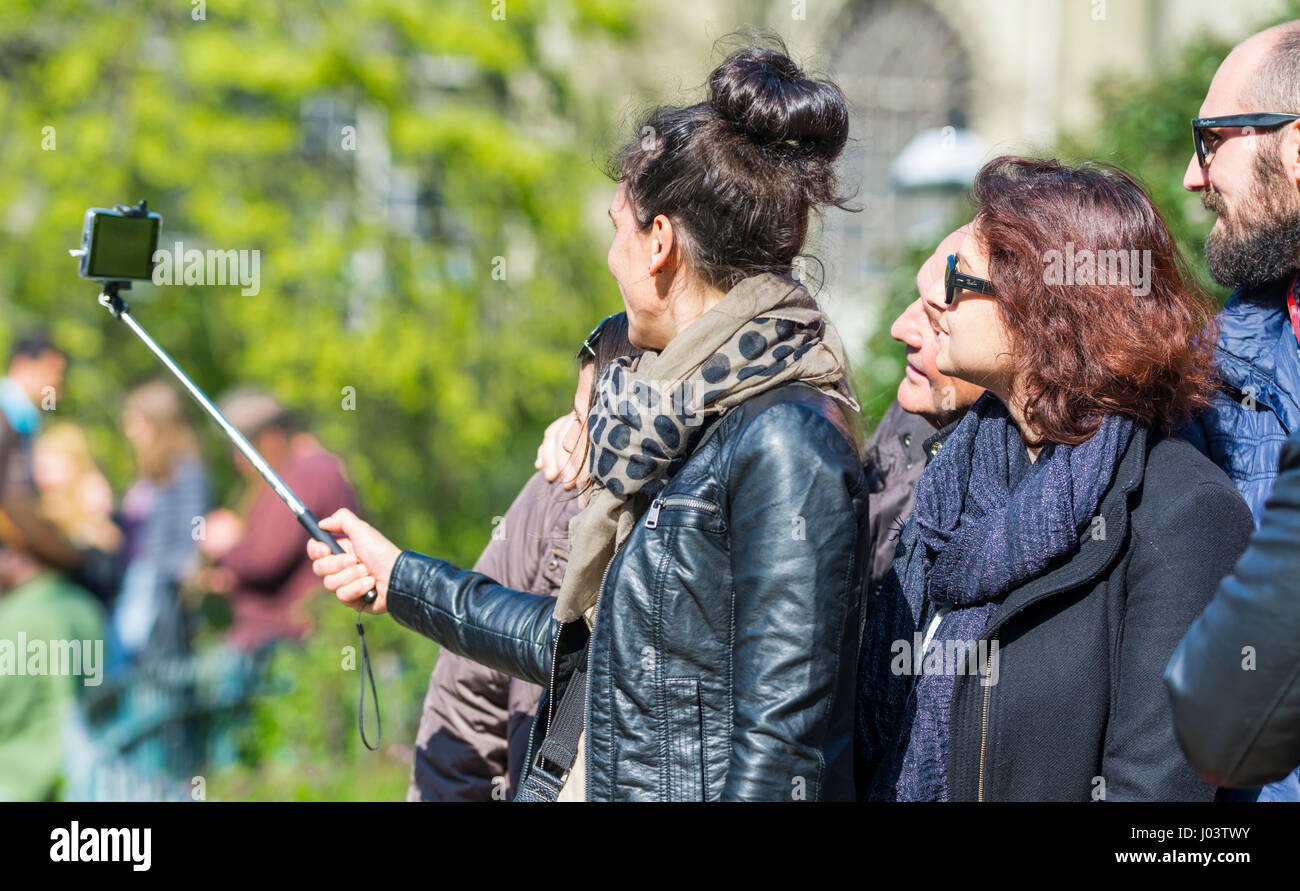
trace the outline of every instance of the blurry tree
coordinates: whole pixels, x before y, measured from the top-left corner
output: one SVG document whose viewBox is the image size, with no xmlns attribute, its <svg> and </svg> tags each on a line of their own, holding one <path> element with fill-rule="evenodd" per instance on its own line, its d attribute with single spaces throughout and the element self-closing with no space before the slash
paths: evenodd
<svg viewBox="0 0 1300 891">
<path fill-rule="evenodd" d="M 210 395 L 244 382 L 261 383 L 304 413 L 326 446 L 344 457 L 368 517 L 400 544 L 470 564 L 528 475 L 542 427 L 568 406 L 575 377 L 572 352 L 593 322 L 621 305 L 605 265 L 606 228 L 592 226 L 612 188 L 599 169 L 616 104 L 581 85 L 583 46 L 629 40 L 637 30 L 637 5 L 627 0 L 556 0 L 544 4 L 471 0 L 319 0 L 309 3 L 151 1 L 94 5 L 66 0 L 9 0 L 0 6 L 0 148 L 7 172 L 0 180 L 0 349 L 25 327 L 45 325 L 73 359 L 59 414 L 85 424 L 119 491 L 133 471 L 116 423 L 121 395 L 133 380 L 161 370 L 141 344 L 95 303 L 96 286 L 78 278 L 66 250 L 77 245 L 84 209 L 145 198 L 164 218 L 161 248 L 259 251 L 260 292 L 245 297 L 238 286 L 138 286 L 126 294 L 139 320 Z M 329 761 L 323 737 L 298 735 L 293 727 L 331 724 L 308 712 L 290 717 L 268 739 Z M 388 641 L 410 676 L 422 680 L 433 663 L 433 645 L 401 632 Z M 205 421 L 207 452 L 224 499 L 236 494 L 228 448 Z M 354 643 L 345 614 L 325 642 L 328 660 L 299 652 L 303 672 L 337 664 L 339 647 Z M 381 689 L 391 739 L 404 728 L 395 713 L 420 707 L 411 683 L 400 701 Z M 342 715 L 355 708 L 355 674 L 336 670 Z"/>
</svg>

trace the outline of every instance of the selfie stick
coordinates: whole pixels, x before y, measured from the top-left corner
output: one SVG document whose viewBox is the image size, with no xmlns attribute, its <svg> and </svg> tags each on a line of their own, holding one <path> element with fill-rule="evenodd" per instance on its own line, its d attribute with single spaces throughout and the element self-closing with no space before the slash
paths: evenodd
<svg viewBox="0 0 1300 891">
<path fill-rule="evenodd" d="M 344 554 L 344 550 L 332 535 L 320 527 L 318 520 L 277 474 L 244 436 L 224 415 L 149 334 L 143 329 L 131 314 L 129 305 L 120 297 L 119 290 L 131 288 L 130 281 L 105 281 L 98 300 L 114 318 L 119 319 L 134 333 L 185 388 L 193 398 L 221 428 L 236 447 L 260 474 L 313 538 L 327 545 L 333 554 Z M 358 711 L 358 723 L 363 743 L 368 749 L 376 750 L 383 738 L 374 681 L 359 612 L 356 625 L 360 639 L 363 670 L 361 681 L 361 698 Z M 366 737 L 363 717 L 366 679 L 367 674 L 375 707 L 377 734 L 376 743 L 372 746 Z M 372 588 L 363 598 L 365 606 L 374 603 L 378 593 Z M 122 208 L 129 216 L 132 209 L 143 215 L 144 201 L 137 208 Z M 75 257 L 82 252 L 70 251 Z"/>
<path fill-rule="evenodd" d="M 321 529 L 317 519 L 256 450 L 241 432 L 237 429 L 161 347 L 139 324 L 130 312 L 130 307 L 118 294 L 123 282 L 106 282 L 98 302 L 107 308 L 112 316 L 121 320 L 149 349 L 186 389 L 193 398 L 222 429 L 230 440 L 266 481 L 312 537 L 328 546 L 333 554 L 343 554 L 344 550 L 331 533 Z M 373 589 L 364 596 L 364 603 L 368 605 L 376 600 L 377 592 Z"/>
</svg>

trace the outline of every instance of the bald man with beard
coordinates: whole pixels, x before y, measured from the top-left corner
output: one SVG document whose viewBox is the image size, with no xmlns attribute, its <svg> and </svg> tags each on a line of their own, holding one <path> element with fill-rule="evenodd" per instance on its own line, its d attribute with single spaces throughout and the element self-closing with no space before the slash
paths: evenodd
<svg viewBox="0 0 1300 891">
<path fill-rule="evenodd" d="M 1264 522 L 1282 461 L 1290 471 L 1295 463 L 1295 436 L 1300 430 L 1300 322 L 1296 308 L 1300 287 L 1300 21 L 1291 21 L 1251 36 L 1233 49 L 1216 72 L 1194 124 L 1196 140 L 1183 182 L 1218 218 L 1206 239 L 1206 263 L 1212 278 L 1235 291 L 1220 315 L 1216 362 L 1224 386 L 1215 403 L 1182 433 L 1227 473 L 1251 508 L 1259 531 L 1244 557 L 1176 651 L 1166 674 L 1183 749 L 1204 778 L 1233 789 L 1229 799 L 1300 801 L 1300 775 L 1294 772 L 1256 791 L 1263 778 L 1275 778 L 1300 764 L 1300 730 L 1288 730 L 1287 716 L 1297 714 L 1295 667 L 1300 652 L 1287 624 L 1300 609 L 1295 560 L 1278 559 L 1277 529 L 1287 523 L 1288 497 L 1279 489 L 1274 523 Z M 1243 671 L 1247 646 L 1259 664 Z"/>
</svg>

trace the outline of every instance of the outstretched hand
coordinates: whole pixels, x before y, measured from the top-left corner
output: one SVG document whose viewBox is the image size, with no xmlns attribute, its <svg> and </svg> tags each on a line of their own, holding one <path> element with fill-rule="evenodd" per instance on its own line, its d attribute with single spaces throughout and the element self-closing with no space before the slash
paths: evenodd
<svg viewBox="0 0 1300 891">
<path fill-rule="evenodd" d="M 320 527 L 326 531 L 343 535 L 338 541 L 346 553 L 334 555 L 326 544 L 312 539 L 307 543 L 307 554 L 313 561 L 312 568 L 325 587 L 336 595 L 340 601 L 357 609 L 364 608 L 367 612 L 379 614 L 387 611 L 386 602 L 389 580 L 395 562 L 401 551 L 372 526 L 345 508 L 321 520 Z M 378 596 L 372 604 L 364 606 L 363 596 L 373 588 Z"/>
</svg>

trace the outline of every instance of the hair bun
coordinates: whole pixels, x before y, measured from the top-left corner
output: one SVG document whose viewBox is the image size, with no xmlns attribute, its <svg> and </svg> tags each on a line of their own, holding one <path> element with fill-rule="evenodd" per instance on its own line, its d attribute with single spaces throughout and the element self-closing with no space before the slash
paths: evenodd
<svg viewBox="0 0 1300 891">
<path fill-rule="evenodd" d="M 839 154 L 847 139 L 849 120 L 847 105 L 840 90 L 829 82 L 808 78 L 784 51 L 752 46 L 737 51 L 714 70 L 709 79 L 709 104 L 715 115 L 761 147 L 788 145 L 832 160 Z"/>
</svg>

